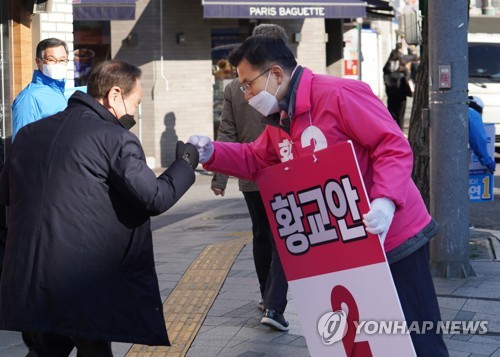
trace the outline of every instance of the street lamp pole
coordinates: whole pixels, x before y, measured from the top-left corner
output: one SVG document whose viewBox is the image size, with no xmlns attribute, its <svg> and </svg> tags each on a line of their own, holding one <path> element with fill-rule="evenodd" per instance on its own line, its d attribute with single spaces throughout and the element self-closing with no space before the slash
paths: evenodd
<svg viewBox="0 0 500 357">
<path fill-rule="evenodd" d="M 431 242 L 431 267 L 433 276 L 463 278 L 474 274 L 469 261 L 469 227 L 468 164 L 469 157 L 468 144 L 468 120 L 467 97 L 468 67 L 467 42 L 468 20 L 468 0 L 428 0 L 429 35 L 430 121 L 430 203 L 431 213 L 441 226 L 438 235 Z"/>
</svg>

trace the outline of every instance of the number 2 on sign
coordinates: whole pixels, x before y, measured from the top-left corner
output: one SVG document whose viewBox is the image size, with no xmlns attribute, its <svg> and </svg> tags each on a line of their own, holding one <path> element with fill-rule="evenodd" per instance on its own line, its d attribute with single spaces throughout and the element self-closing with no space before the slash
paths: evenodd
<svg viewBox="0 0 500 357">
<path fill-rule="evenodd" d="M 356 301 L 348 289 L 341 285 L 336 285 L 331 292 L 331 301 L 332 311 L 337 311 L 342 309 L 342 304 L 345 304 L 348 310 L 347 313 L 347 332 L 342 341 L 347 356 L 352 357 L 373 357 L 368 341 L 361 341 L 355 342 L 356 330 L 356 324 L 359 323 L 359 313 Z"/>
</svg>

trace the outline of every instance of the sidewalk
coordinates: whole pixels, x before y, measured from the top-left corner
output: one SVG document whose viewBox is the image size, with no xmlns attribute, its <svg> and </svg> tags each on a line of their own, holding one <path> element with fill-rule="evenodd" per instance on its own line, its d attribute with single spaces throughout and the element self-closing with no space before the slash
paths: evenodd
<svg viewBox="0 0 500 357">
<path fill-rule="evenodd" d="M 249 218 L 244 200 L 238 192 L 236 198 L 218 202 L 216 207 L 154 231 L 155 258 L 162 297 L 166 300 L 164 307 L 168 330 L 173 344 L 169 349 L 119 343 L 113 343 L 114 356 L 190 356 L 194 357 L 227 356 L 309 356 L 296 311 L 293 296 L 289 295 L 289 303 L 285 315 L 290 323 L 290 331 L 285 333 L 272 330 L 260 324 L 262 314 L 257 305 L 260 295 L 253 262 Z M 445 340 L 451 355 L 457 357 L 500 356 L 500 236 L 500 232 L 476 229 L 471 231 L 471 263 L 477 275 L 466 279 L 435 279 L 443 321 L 452 320 L 462 321 L 475 320 L 488 320 L 488 335 L 446 335 Z M 0 331 L 0 356 L 11 357 L 25 356 L 27 351 L 17 332 Z"/>
</svg>

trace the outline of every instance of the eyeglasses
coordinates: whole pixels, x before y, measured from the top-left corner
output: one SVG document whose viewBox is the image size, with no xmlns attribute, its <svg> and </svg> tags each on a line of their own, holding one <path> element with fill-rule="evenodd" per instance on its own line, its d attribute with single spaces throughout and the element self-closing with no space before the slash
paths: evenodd
<svg viewBox="0 0 500 357">
<path fill-rule="evenodd" d="M 270 70 L 273 68 L 271 67 L 259 74 L 259 75 L 248 82 L 244 83 L 241 84 L 240 88 L 243 93 L 246 93 L 246 91 L 251 89 L 251 86 L 254 81 L 255 81 Z"/>
<path fill-rule="evenodd" d="M 50 65 L 53 65 L 61 63 L 64 64 L 66 64 L 70 61 L 66 58 L 61 59 L 57 59 L 53 57 L 48 57 L 41 60 L 43 61 L 43 62 Z"/>
</svg>

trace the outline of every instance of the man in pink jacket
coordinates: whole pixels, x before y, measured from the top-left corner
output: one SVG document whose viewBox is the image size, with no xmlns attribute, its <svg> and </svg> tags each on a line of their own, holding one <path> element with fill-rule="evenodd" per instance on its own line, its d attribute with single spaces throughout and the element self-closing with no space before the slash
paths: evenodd
<svg viewBox="0 0 500 357">
<path fill-rule="evenodd" d="M 379 234 L 389 262 L 391 271 L 408 325 L 413 322 L 434 321 L 434 327 L 441 318 L 429 265 L 428 241 L 437 233 L 437 224 L 429 215 L 419 192 L 411 178 L 413 155 L 408 142 L 381 101 L 373 94 L 368 85 L 362 82 L 315 74 L 308 69 L 297 65 L 294 55 L 282 40 L 255 36 L 246 40 L 229 58 L 232 65 L 237 66 L 241 87 L 248 102 L 264 116 L 267 125 L 265 130 L 254 142 L 245 144 L 235 143 L 213 142 L 206 136 L 192 136 L 188 141 L 197 147 L 205 169 L 247 179 L 254 180 L 258 171 L 268 166 L 310 155 L 317 151 L 347 140 L 352 140 L 371 204 L 371 209 L 364 217 L 363 222 L 370 233 Z M 429 330 L 426 334 L 411 334 L 412 341 L 419 356 L 449 356 L 441 334 Z"/>
</svg>

